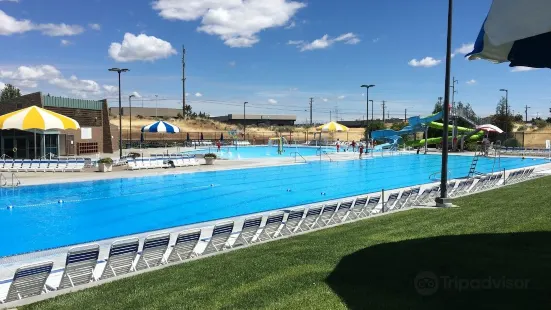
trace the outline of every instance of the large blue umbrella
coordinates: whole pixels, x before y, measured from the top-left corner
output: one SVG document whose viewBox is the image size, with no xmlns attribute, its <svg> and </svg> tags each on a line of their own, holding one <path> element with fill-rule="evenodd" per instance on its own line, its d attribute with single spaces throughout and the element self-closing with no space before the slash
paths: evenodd
<svg viewBox="0 0 551 310">
<path fill-rule="evenodd" d="M 551 68 L 551 0 L 494 0 L 490 10 L 475 43 L 473 52 L 467 55 L 471 59 L 483 59 L 498 63 L 509 62 L 511 67 L 520 66 L 538 68 Z"/>
<path fill-rule="evenodd" d="M 166 122 L 162 121 L 158 121 L 158 122 L 153 123 L 146 126 L 142 127 L 141 132 L 160 133 L 177 133 L 181 131 L 178 127 Z"/>
</svg>

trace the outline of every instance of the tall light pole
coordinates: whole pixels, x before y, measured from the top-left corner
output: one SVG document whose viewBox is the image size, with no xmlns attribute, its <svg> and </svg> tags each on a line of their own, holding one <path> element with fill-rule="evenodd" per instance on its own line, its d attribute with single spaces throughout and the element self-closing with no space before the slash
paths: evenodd
<svg viewBox="0 0 551 310">
<path fill-rule="evenodd" d="M 124 69 L 118 68 L 112 68 L 107 70 L 113 72 L 118 72 L 118 83 L 119 103 L 119 144 L 120 158 L 122 159 L 123 154 L 122 153 L 122 112 L 121 91 L 121 73 L 124 72 L 128 72 L 129 70 L 130 69 L 122 68 Z"/>
<path fill-rule="evenodd" d="M 363 84 L 365 85 L 361 85 L 361 87 L 366 88 L 366 129 L 365 138 L 366 144 L 368 140 L 370 135 L 369 134 L 369 92 L 369 88 L 374 87 L 376 86 L 371 84 L 369 85 Z"/>
<path fill-rule="evenodd" d="M 133 94 L 129 96 L 129 135 L 130 145 L 132 145 L 132 109 L 131 98 L 135 97 L 137 97 Z"/>
<path fill-rule="evenodd" d="M 246 139 L 246 104 L 249 102 L 244 102 L 243 105 L 243 109 L 244 113 L 243 118 L 243 138 Z"/>
<path fill-rule="evenodd" d="M 374 113 L 374 100 L 369 100 L 370 103 L 371 101 L 371 106 L 372 110 L 371 115 L 371 120 L 373 123 L 374 119 L 373 117 Z"/>
<path fill-rule="evenodd" d="M 451 64 L 452 27 L 453 13 L 453 0 L 448 0 L 448 9 L 447 32 L 446 62 L 445 79 L 445 88 L 443 114 L 443 131 L 442 136 L 443 140 L 442 157 L 441 178 L 440 193 L 441 193 L 440 197 L 436 199 L 436 205 L 440 207 L 448 207 L 452 206 L 451 202 L 448 199 L 447 193 L 448 167 L 448 141 L 449 119 L 450 97 L 450 86 Z"/>
<path fill-rule="evenodd" d="M 156 98 L 155 102 L 156 106 L 155 104 L 155 113 L 156 111 L 155 117 L 158 118 L 158 95 L 155 95 L 155 100 Z"/>
<path fill-rule="evenodd" d="M 506 140 L 508 136 L 508 123 L 509 119 L 508 114 L 508 90 L 506 89 L 501 89 L 499 90 L 506 93 L 506 94 L 505 110 L 506 114 L 505 128 Z"/>
</svg>

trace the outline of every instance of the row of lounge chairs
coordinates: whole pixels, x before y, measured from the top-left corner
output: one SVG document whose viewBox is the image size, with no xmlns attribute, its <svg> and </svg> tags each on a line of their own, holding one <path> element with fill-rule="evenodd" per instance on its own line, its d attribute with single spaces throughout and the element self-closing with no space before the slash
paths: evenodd
<svg viewBox="0 0 551 310">
<path fill-rule="evenodd" d="M 503 147 L 502 146 L 501 151 L 502 154 L 511 155 L 536 156 L 549 156 L 550 154 L 550 150 L 548 149 L 527 148 L 515 147 Z"/>
<path fill-rule="evenodd" d="M 199 161 L 194 157 L 173 154 L 171 155 L 156 155 L 149 158 L 144 158 L 128 159 L 127 162 L 128 170 L 152 169 L 159 168 L 168 168 L 173 166 L 175 167 L 194 166 L 199 165 Z"/>
<path fill-rule="evenodd" d="M 86 163 L 84 159 L 10 159 L 0 160 L 0 171 L 15 172 L 81 172 L 85 167 Z"/>
<path fill-rule="evenodd" d="M 186 260 L 194 257 L 211 254 L 228 249 L 261 242 L 363 218 L 382 213 L 431 203 L 440 193 L 440 186 L 432 186 L 421 192 L 421 186 L 390 194 L 385 202 L 380 195 L 364 196 L 309 207 L 276 212 L 265 217 L 260 215 L 246 218 L 240 228 L 236 228 L 234 222 L 225 222 L 215 225 L 209 238 L 201 239 L 202 229 L 187 230 L 173 235 L 167 232 L 146 236 L 140 251 L 140 240 L 136 238 L 119 240 L 112 243 L 106 260 L 98 261 L 100 250 L 99 245 L 95 244 L 71 248 L 67 253 L 65 266 L 59 284 L 55 286 L 46 284 L 53 267 L 53 262 L 49 261 L 22 266 L 16 270 L 6 297 L 2 302 L 10 302 L 52 291 L 65 289 L 92 282 L 119 276 L 135 271 L 143 270 L 162 265 Z M 528 180 L 532 175 L 534 168 L 527 168 L 512 172 L 503 182 L 503 172 L 484 176 L 478 179 L 452 180 L 448 185 L 448 191 L 451 198 L 490 189 L 504 183 L 509 184 Z M 103 270 L 97 269 L 100 265 L 104 265 Z"/>
</svg>

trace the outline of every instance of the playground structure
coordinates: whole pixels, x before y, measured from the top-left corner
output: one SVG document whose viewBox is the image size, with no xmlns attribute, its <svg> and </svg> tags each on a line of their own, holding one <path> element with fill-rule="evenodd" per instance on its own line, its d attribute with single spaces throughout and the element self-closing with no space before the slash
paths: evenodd
<svg viewBox="0 0 551 310">
<path fill-rule="evenodd" d="M 402 136 L 422 132 L 427 136 L 428 132 L 428 128 L 433 128 L 443 130 L 444 125 L 435 121 L 441 120 L 443 116 L 443 111 L 423 118 L 419 116 L 413 116 L 408 119 L 408 125 L 398 131 L 387 129 L 375 131 L 371 133 L 371 137 L 376 140 L 383 139 L 387 142 L 376 147 L 381 148 L 397 148 Z M 476 129 L 477 123 L 464 116 L 465 114 L 458 110 L 453 112 L 451 116 L 453 123 L 448 128 L 452 135 L 449 138 L 449 143 L 451 143 L 453 152 L 459 149 L 463 152 L 465 141 L 478 141 L 482 139 L 484 134 L 480 129 Z M 434 138 L 427 138 L 419 140 L 405 143 L 405 145 L 412 147 L 419 147 L 424 146 L 426 154 L 428 145 L 441 145 L 442 141 L 442 137 L 436 137 Z M 473 125 L 474 129 L 457 126 L 457 120 L 460 118 Z"/>
<path fill-rule="evenodd" d="M 268 145 L 270 147 L 277 146 L 277 149 L 278 155 L 282 155 L 284 151 L 283 149 L 284 145 L 289 145 L 288 141 L 282 136 L 280 137 L 269 138 Z"/>
</svg>

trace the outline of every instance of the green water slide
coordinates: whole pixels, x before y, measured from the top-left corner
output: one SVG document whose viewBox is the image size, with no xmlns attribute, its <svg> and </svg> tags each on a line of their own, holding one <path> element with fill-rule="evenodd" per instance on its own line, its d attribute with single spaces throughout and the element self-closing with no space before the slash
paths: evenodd
<svg viewBox="0 0 551 310">
<path fill-rule="evenodd" d="M 480 132 L 470 136 L 467 141 L 475 142 L 481 140 L 484 134 L 483 132 Z M 442 144 L 442 137 L 431 138 L 427 139 L 427 145 Z M 411 141 L 405 144 L 414 147 L 419 147 L 425 145 L 425 139 L 417 141 Z M 443 123 L 434 122 L 429 123 L 429 127 L 436 129 L 443 130 Z M 470 133 L 474 131 L 474 129 L 462 127 L 457 127 L 459 133 L 463 133 L 466 134 Z M 453 130 L 453 126 L 449 126 L 448 129 L 450 132 Z M 453 137 L 449 135 L 448 140 L 452 141 Z"/>
</svg>

